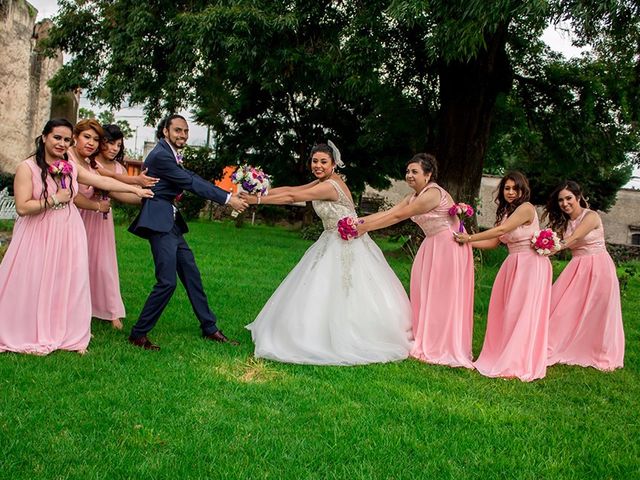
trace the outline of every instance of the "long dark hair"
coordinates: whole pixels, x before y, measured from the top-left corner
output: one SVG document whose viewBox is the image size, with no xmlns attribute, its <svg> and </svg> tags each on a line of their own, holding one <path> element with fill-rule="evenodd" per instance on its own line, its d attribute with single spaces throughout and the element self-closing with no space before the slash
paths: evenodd
<svg viewBox="0 0 640 480">
<path fill-rule="evenodd" d="M 513 171 L 508 173 L 502 178 L 498 187 L 496 197 L 494 201 L 497 206 L 495 225 L 499 225 L 503 219 L 509 216 L 522 204 L 529 201 L 530 197 L 530 189 L 528 181 L 524 174 L 518 171 Z M 511 203 L 507 202 L 504 196 L 504 188 L 508 180 L 512 180 L 515 184 L 516 191 L 520 193 L 519 197 Z"/>
<path fill-rule="evenodd" d="M 568 190 L 575 196 L 578 201 L 580 206 L 587 209 L 589 205 L 583 194 L 581 187 L 577 182 L 570 180 L 560 183 L 549 197 L 546 204 L 543 218 L 549 217 L 549 225 L 551 229 L 560 233 L 565 233 L 570 218 L 569 215 L 561 210 L 558 199 L 559 195 L 562 190 Z"/>
<path fill-rule="evenodd" d="M 124 157 L 124 135 L 119 126 L 114 124 L 108 124 L 102 126 L 104 132 L 104 136 L 103 143 L 112 142 L 119 140 L 123 140 L 119 151 L 114 160 L 118 162 L 123 163 Z"/>
<path fill-rule="evenodd" d="M 420 166 L 424 174 L 431 173 L 430 182 L 436 182 L 438 167 L 436 158 L 434 155 L 426 153 L 418 153 L 413 156 L 409 162 L 407 162 L 406 167 L 412 163 L 418 163 Z"/>
<path fill-rule="evenodd" d="M 45 210 L 47 207 L 48 191 L 47 182 L 47 178 L 49 174 L 48 170 L 49 166 L 46 161 L 46 156 L 43 136 L 49 135 L 55 127 L 66 127 L 73 133 L 73 125 L 67 120 L 63 118 L 59 118 L 49 120 L 44 127 L 41 135 L 37 137 L 35 141 L 36 149 L 32 155 L 35 159 L 36 165 L 40 168 L 41 174 L 41 179 L 43 187 L 40 197 L 45 199 Z M 73 186 L 72 182 L 69 182 L 69 188 L 71 189 L 73 197 Z"/>
<path fill-rule="evenodd" d="M 78 122 L 73 129 L 73 135 L 78 136 L 84 131 L 93 130 L 99 135 L 98 146 L 95 152 L 91 155 L 89 157 L 90 164 L 92 169 L 96 169 L 97 165 L 95 159 L 95 158 L 100 151 L 100 146 L 104 137 L 104 131 L 102 127 L 99 122 L 95 119 L 83 119 Z"/>
</svg>

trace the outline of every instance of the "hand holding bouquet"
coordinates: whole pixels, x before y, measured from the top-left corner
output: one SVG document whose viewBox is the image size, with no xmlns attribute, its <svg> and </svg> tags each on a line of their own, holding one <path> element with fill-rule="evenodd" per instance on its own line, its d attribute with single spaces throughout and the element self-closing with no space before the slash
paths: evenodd
<svg viewBox="0 0 640 480">
<path fill-rule="evenodd" d="M 555 232 L 548 228 L 547 229 L 536 231 L 531 238 L 532 248 L 534 248 L 539 255 L 548 255 L 556 251 L 560 250 L 561 246 L 559 238 Z"/>
<path fill-rule="evenodd" d="M 461 233 L 464 231 L 464 218 L 473 216 L 474 212 L 474 208 L 471 206 L 464 203 L 455 203 L 450 207 L 448 212 L 450 216 L 458 216 L 460 222 L 458 231 Z"/>
<path fill-rule="evenodd" d="M 339 220 L 337 224 L 338 232 L 343 240 L 347 240 L 353 239 L 358 237 L 357 224 L 363 223 L 363 220 L 359 220 L 353 217 L 344 217 Z"/>
<path fill-rule="evenodd" d="M 270 176 L 263 171 L 260 167 L 255 167 L 245 164 L 237 168 L 235 172 L 230 176 L 233 183 L 238 185 L 241 190 L 258 197 L 258 204 L 260 196 L 267 195 L 270 184 Z M 235 211 L 231 213 L 233 217 L 237 217 L 239 212 Z"/>
</svg>

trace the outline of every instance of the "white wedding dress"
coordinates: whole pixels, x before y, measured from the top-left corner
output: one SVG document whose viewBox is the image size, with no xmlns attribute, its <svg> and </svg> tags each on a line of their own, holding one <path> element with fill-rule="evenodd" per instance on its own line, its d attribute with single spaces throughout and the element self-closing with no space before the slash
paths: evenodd
<svg viewBox="0 0 640 480">
<path fill-rule="evenodd" d="M 407 358 L 412 343 L 410 302 L 401 283 L 387 263 L 380 249 L 367 235 L 348 241 L 342 240 L 337 230 L 337 221 L 343 217 L 356 215 L 353 204 L 335 181 L 327 179 L 336 189 L 340 198 L 336 201 L 313 201 L 313 207 L 323 222 L 324 231 L 318 240 L 309 249 L 272 295 L 253 323 L 247 325 L 255 344 L 255 356 L 290 363 L 325 365 L 348 365 L 395 361 Z"/>
</svg>

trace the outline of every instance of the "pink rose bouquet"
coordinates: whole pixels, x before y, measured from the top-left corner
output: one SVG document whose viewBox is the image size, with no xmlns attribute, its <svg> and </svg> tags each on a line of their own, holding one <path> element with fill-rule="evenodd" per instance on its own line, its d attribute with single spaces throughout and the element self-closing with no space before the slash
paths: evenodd
<svg viewBox="0 0 640 480">
<path fill-rule="evenodd" d="M 459 228 L 460 233 L 464 231 L 464 217 L 470 217 L 474 215 L 474 208 L 471 206 L 464 203 L 455 203 L 450 207 L 448 212 L 450 216 L 458 216 L 460 221 Z"/>
<path fill-rule="evenodd" d="M 65 181 L 65 177 L 71 175 L 73 170 L 72 165 L 68 161 L 62 160 L 58 160 L 48 167 L 49 172 L 53 178 L 60 178 L 60 184 L 63 189 L 66 188 Z"/>
<path fill-rule="evenodd" d="M 548 255 L 553 252 L 559 250 L 561 246 L 559 237 L 555 232 L 548 228 L 547 229 L 536 231 L 531 238 L 532 248 L 534 248 L 539 255 Z"/>
<path fill-rule="evenodd" d="M 359 220 L 355 218 L 351 217 L 344 217 L 339 220 L 337 224 L 338 232 L 343 240 L 348 240 L 353 239 L 358 237 L 357 224 L 363 223 L 363 220 Z"/>
</svg>

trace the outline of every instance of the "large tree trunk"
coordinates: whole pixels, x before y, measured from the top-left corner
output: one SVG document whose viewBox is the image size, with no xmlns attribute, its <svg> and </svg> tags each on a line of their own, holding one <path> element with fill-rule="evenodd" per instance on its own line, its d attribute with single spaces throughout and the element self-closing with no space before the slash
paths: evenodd
<svg viewBox="0 0 640 480">
<path fill-rule="evenodd" d="M 439 70 L 440 92 L 440 112 L 437 153 L 439 168 L 438 182 L 450 192 L 455 201 L 473 202 L 478 196 L 484 159 L 490 135 L 491 122 L 497 97 L 502 92 L 509 92 L 512 82 L 512 74 L 505 48 L 507 28 L 506 23 L 494 33 L 485 37 L 487 48 L 477 54 L 475 58 L 467 62 L 453 62 L 442 65 Z"/>
</svg>

